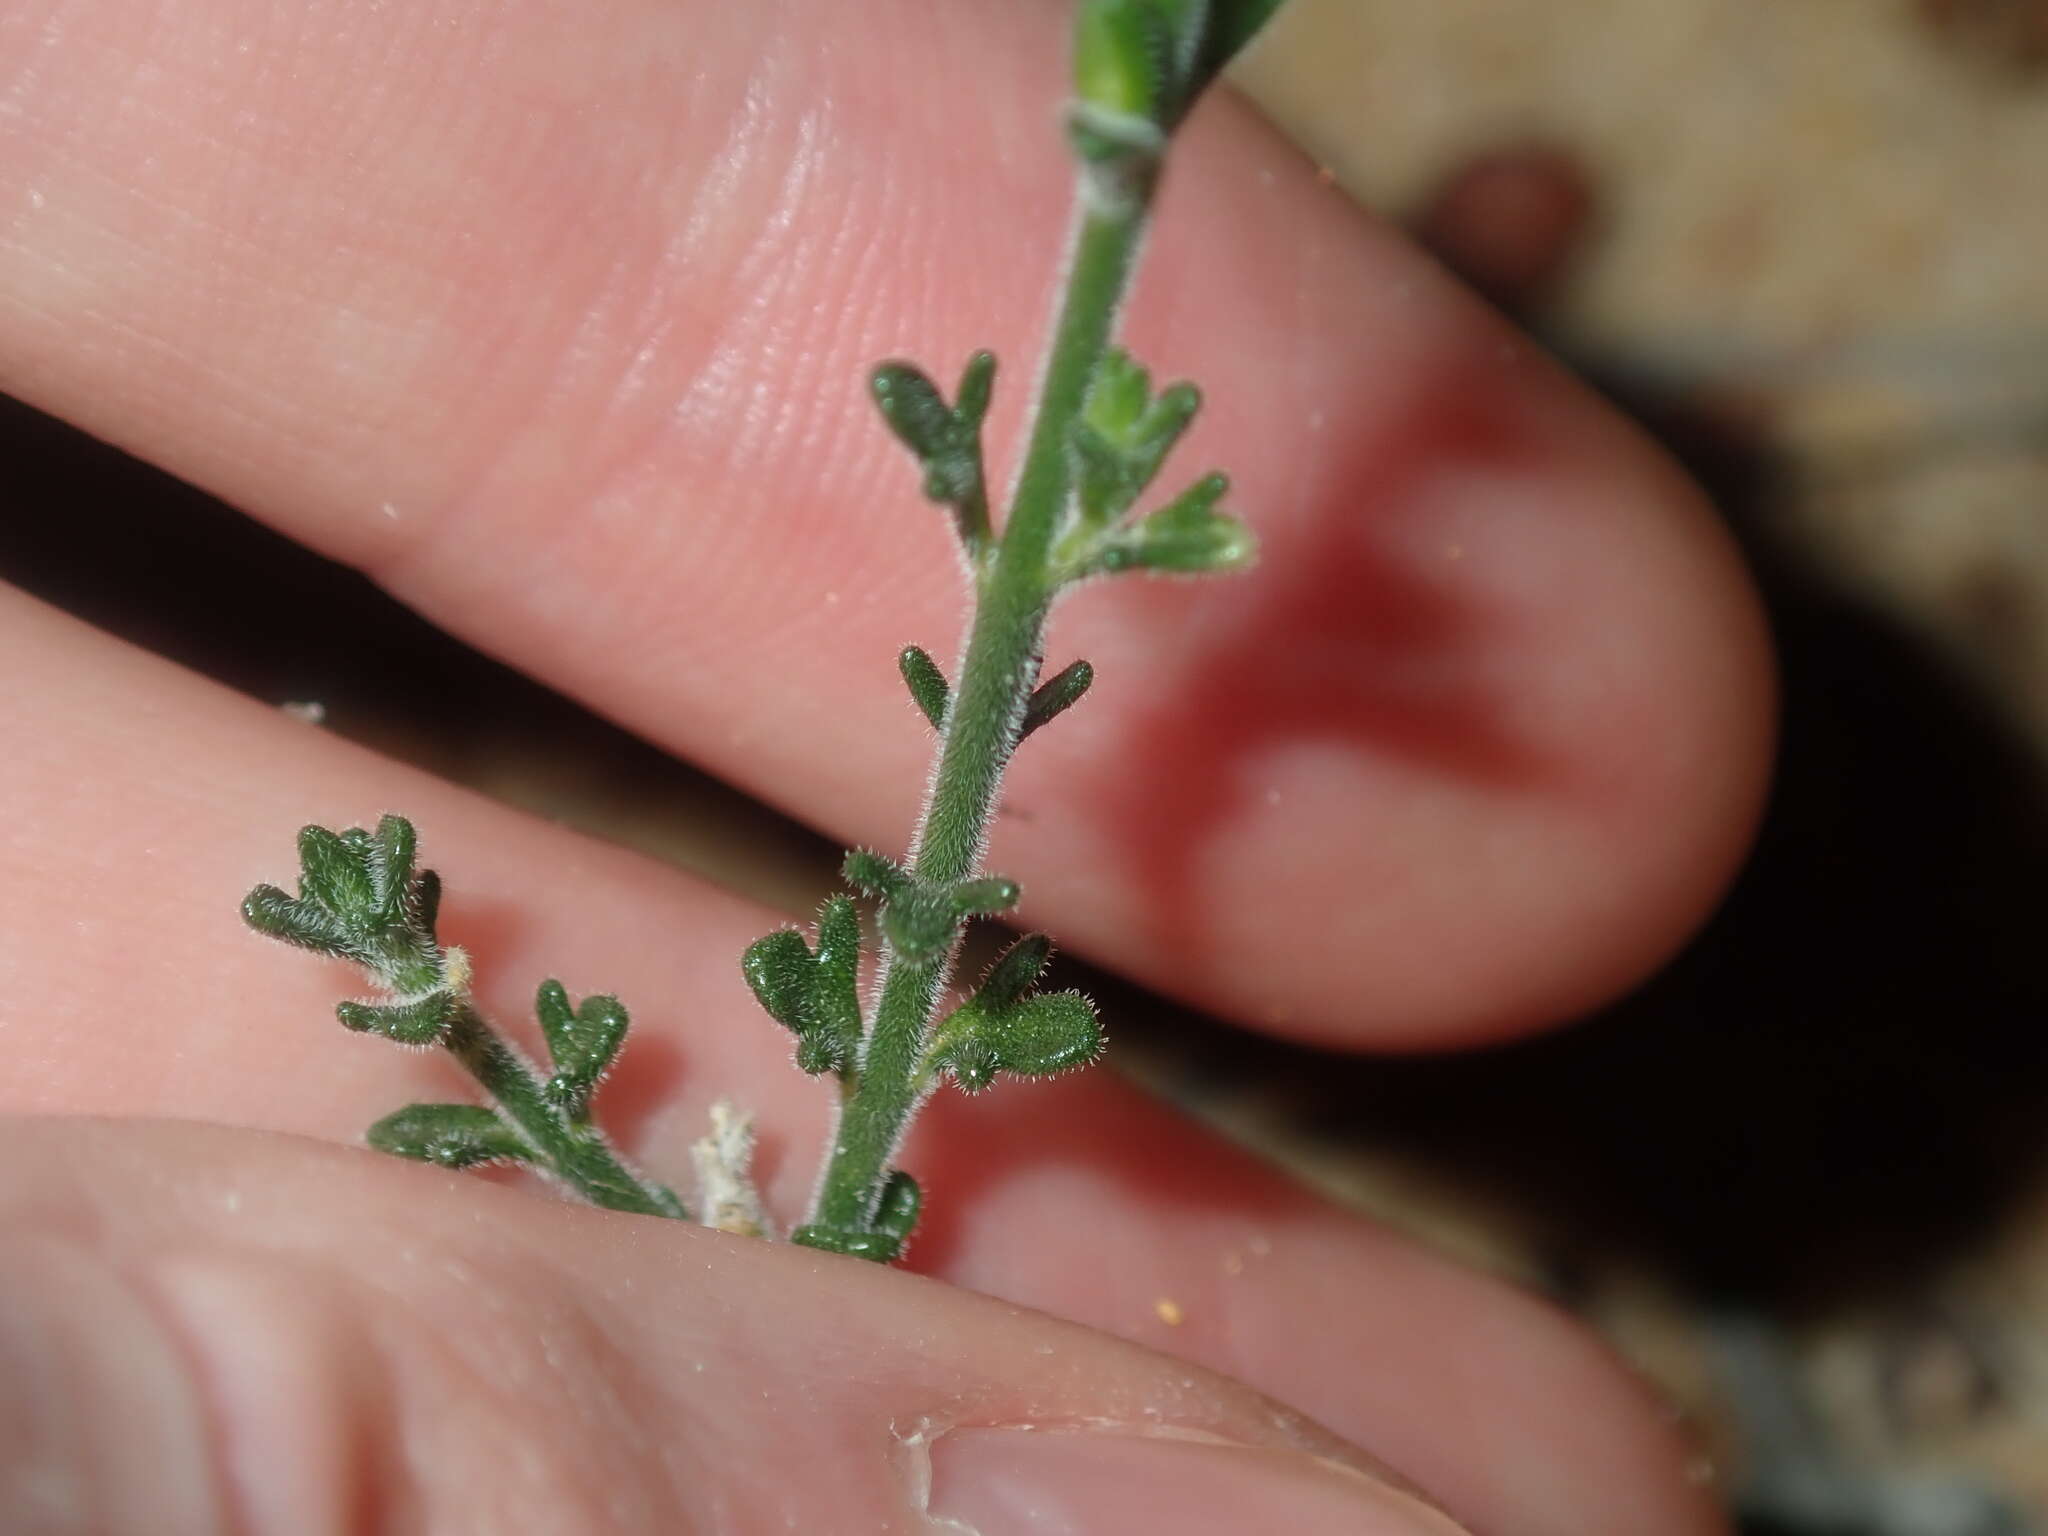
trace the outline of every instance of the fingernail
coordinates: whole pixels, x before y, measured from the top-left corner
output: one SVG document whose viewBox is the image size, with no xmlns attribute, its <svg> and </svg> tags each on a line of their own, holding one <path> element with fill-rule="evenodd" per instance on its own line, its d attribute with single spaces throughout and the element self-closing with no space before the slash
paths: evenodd
<svg viewBox="0 0 2048 1536">
<path fill-rule="evenodd" d="M 977 1536 L 1127 1536 L 1133 1532 L 1173 1532 L 1176 1536 L 1273 1531 L 1298 1536 L 1468 1536 L 1461 1527 L 1414 1497 L 1365 1474 L 1303 1453 L 1125 1433 L 1011 1428 L 951 1430 L 933 1442 L 930 1514 Z"/>
</svg>

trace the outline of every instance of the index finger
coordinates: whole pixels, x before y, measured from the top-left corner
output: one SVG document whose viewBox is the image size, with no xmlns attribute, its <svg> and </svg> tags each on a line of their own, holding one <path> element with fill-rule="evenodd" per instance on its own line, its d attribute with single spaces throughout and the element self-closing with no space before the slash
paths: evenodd
<svg viewBox="0 0 2048 1536">
<path fill-rule="evenodd" d="M 855 31 L 827 0 L 733 7 L 428 0 L 405 11 L 87 0 L 16 8 L 0 27 L 1 384 L 232 499 L 377 578 L 446 626 L 784 807 L 855 840 L 898 844 L 914 813 L 927 745 L 889 664 L 907 640 L 945 652 L 959 606 L 947 543 L 860 396 L 867 363 L 903 351 L 942 365 L 983 343 L 1024 365 L 1057 261 L 1065 185 L 1049 109 L 1063 88 L 1059 13 L 1037 5 L 872 3 Z M 1052 645 L 1097 664 L 1098 696 L 1022 756 L 991 858 L 1028 886 L 1028 912 L 1083 951 L 1202 1006 L 1322 1040 L 1400 1045 L 1498 1036 L 1585 1008 L 1632 982 L 1690 931 L 1739 856 L 1762 789 L 1769 693 L 1760 624 L 1729 546 L 1691 492 L 1621 424 L 1397 241 L 1361 220 L 1243 108 L 1220 101 L 1189 130 L 1129 326 L 1135 349 L 1160 372 L 1199 379 L 1215 402 L 1184 457 L 1229 468 L 1267 550 L 1263 570 L 1238 583 L 1083 595 L 1055 620 Z M 1013 386 L 992 424 L 1000 444 L 1021 407 Z"/>
</svg>

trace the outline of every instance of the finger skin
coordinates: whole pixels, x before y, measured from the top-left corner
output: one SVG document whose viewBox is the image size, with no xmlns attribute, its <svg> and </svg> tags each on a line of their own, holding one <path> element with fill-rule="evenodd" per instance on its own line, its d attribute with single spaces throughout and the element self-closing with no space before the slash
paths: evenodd
<svg viewBox="0 0 2048 1536">
<path fill-rule="evenodd" d="M 542 977 L 559 976 L 574 994 L 615 991 L 634 1014 L 633 1036 L 599 1100 L 599 1117 L 656 1176 L 680 1181 L 712 1100 L 729 1096 L 760 1114 L 769 1203 L 786 1222 L 805 1206 L 829 1120 L 826 1088 L 791 1071 L 787 1038 L 748 998 L 736 959 L 775 919 L 647 860 L 518 815 L 361 751 L 15 597 L 0 602 L 0 713 L 17 724 L 16 751 L 0 756 L 0 804 L 12 808 L 0 860 L 0 1011 L 8 1026 L 0 1109 L 196 1118 L 355 1143 L 367 1124 L 410 1100 L 473 1096 L 446 1058 L 346 1033 L 332 1005 L 361 986 L 356 973 L 243 932 L 234 907 L 252 884 L 291 880 L 297 826 L 366 824 L 386 809 L 404 810 L 421 827 L 423 859 L 445 876 L 444 935 L 474 955 L 480 1007 L 532 1048 L 531 995 Z M 929 1189 L 931 1217 L 910 1258 L 930 1273 L 1165 1349 L 1282 1397 L 1395 1465 L 1476 1530 L 1555 1536 L 1603 1530 L 1698 1536 L 1722 1529 L 1709 1499 L 1687 1481 L 1688 1451 L 1637 1385 L 1583 1335 L 1528 1298 L 1416 1251 L 1294 1189 L 1105 1074 L 1007 1085 L 971 1103 L 942 1095 L 901 1157 Z M 1182 1308 L 1179 1328 L 1160 1321 L 1162 1296 Z"/>
<path fill-rule="evenodd" d="M 876 0 L 851 30 L 836 0 L 687 8 L 661 1 L 429 0 L 394 18 L 331 0 L 280 8 L 246 0 L 28 0 L 0 23 L 0 385 L 187 475 L 377 577 L 439 622 L 848 840 L 899 845 L 913 817 L 929 744 L 891 665 L 911 640 L 950 660 L 961 598 L 946 534 L 862 396 L 871 362 L 908 353 L 945 375 L 982 344 L 1009 360 L 991 433 L 998 463 L 1010 457 L 1065 224 L 1065 174 L 1050 106 L 1063 91 L 1059 7 Z M 1157 374 L 1198 379 L 1214 403 L 1169 472 L 1175 485 L 1220 464 L 1264 543 L 1264 565 L 1244 580 L 1091 588 L 1056 616 L 1051 661 L 1090 657 L 1096 694 L 1022 754 L 991 857 L 1027 887 L 1028 912 L 1088 954 L 1201 1006 L 1299 1037 L 1381 1047 L 1492 1039 L 1577 1013 L 1637 981 L 1696 925 L 1745 848 L 1764 783 L 1772 700 L 1762 627 L 1736 558 L 1695 494 L 1615 418 L 1400 242 L 1360 218 L 1244 108 L 1223 96 L 1197 114 L 1173 168 L 1128 331 Z"/>
<path fill-rule="evenodd" d="M 98 1374 L 101 1410 L 151 1420 L 136 1396 L 153 1393 L 211 1444 L 178 1444 L 170 1461 L 108 1455 L 103 1477 L 157 1494 L 153 1520 L 40 1529 L 309 1536 L 365 1530 L 548 1536 L 563 1532 L 922 1532 L 925 1481 L 951 1430 L 980 1426 L 1220 1444 L 1281 1452 L 1304 1471 L 1385 1470 L 1317 1425 L 1226 1379 L 1094 1332 L 901 1272 L 653 1219 L 624 1220 L 294 1138 L 191 1125 L 0 1120 L 0 1297 L 38 1303 L 58 1346 L 106 1327 L 149 1347 L 156 1380 Z M 1374 1536 L 1459 1536 L 1403 1499 L 1415 1519 L 1343 1526 Z M 13 1444 L 0 1449 L 0 1514 L 22 1515 L 23 1471 Z M 93 1487 L 81 1497 L 129 1516 L 143 1500 Z M 0 1382 L 0 1414 L 19 1407 L 19 1378 Z M 84 1309 L 50 1283 L 94 1292 Z M 63 1391 L 62 1363 L 43 1382 Z"/>
</svg>

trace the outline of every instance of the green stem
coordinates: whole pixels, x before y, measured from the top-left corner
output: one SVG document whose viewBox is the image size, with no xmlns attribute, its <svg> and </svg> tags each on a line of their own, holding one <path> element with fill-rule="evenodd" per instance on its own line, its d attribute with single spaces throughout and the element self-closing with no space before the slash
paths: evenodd
<svg viewBox="0 0 2048 1536">
<path fill-rule="evenodd" d="M 1027 702 L 1038 677 L 1045 621 L 1056 590 L 1048 558 L 1070 494 L 1069 437 L 1124 298 L 1146 219 L 1142 204 L 1102 207 L 1084 194 L 1069 274 L 1024 465 L 995 556 L 976 581 L 976 601 L 929 801 L 916 829 L 912 874 L 922 882 L 944 887 L 976 875 L 1004 770 L 1015 747 Z M 911 960 L 891 955 L 867 1040 L 858 1086 L 845 1100 L 812 1221 L 841 1233 L 866 1232 L 874 1221 L 892 1154 L 923 1092 L 918 1070 L 953 963 L 953 945 L 937 956 Z"/>
<path fill-rule="evenodd" d="M 591 1203 L 609 1209 L 688 1220 L 688 1212 L 677 1197 L 663 1186 L 640 1178 L 623 1165 L 594 1126 L 572 1123 L 545 1095 L 541 1084 L 518 1055 L 473 1008 L 464 1004 L 444 1037 L 445 1046 L 479 1083 L 546 1162 L 550 1170 Z"/>
</svg>

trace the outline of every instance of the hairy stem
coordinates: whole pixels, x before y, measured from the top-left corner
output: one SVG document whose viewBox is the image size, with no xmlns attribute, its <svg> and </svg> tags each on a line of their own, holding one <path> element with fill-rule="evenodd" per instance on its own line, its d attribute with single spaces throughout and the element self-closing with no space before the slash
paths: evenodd
<svg viewBox="0 0 2048 1536">
<path fill-rule="evenodd" d="M 446 1049 L 474 1076 L 503 1114 L 535 1149 L 547 1169 L 593 1204 L 610 1209 L 688 1220 L 687 1210 L 671 1191 L 628 1170 L 593 1126 L 573 1122 L 550 1100 L 526 1063 L 470 1005 L 458 1008 L 443 1040 Z"/>
<path fill-rule="evenodd" d="M 1056 590 L 1048 557 L 1070 494 L 1069 437 L 1123 300 L 1142 236 L 1146 209 L 1138 201 L 1105 208 L 1084 193 L 1065 291 L 1022 473 L 994 558 L 980 573 L 962 666 L 939 753 L 933 789 L 915 834 L 912 875 L 935 886 L 953 884 L 977 874 L 999 788 L 1039 672 L 1044 625 Z M 857 1086 L 845 1101 L 811 1221 L 844 1232 L 866 1231 L 875 1218 L 892 1153 L 921 1095 L 917 1071 L 952 968 L 954 945 L 934 957 L 888 959 Z"/>
</svg>

